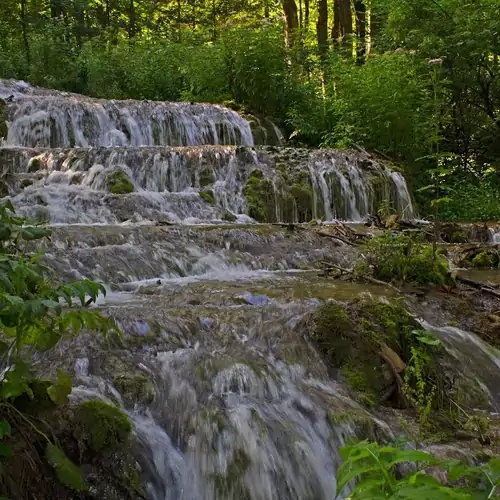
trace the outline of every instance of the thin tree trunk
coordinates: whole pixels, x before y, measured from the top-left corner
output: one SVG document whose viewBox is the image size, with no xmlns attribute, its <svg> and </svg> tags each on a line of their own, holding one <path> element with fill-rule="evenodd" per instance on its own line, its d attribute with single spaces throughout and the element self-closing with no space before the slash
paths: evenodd
<svg viewBox="0 0 500 500">
<path fill-rule="evenodd" d="M 299 0 L 299 26 L 302 31 L 303 25 L 303 15 L 302 0 Z"/>
<path fill-rule="evenodd" d="M 21 15 L 22 33 L 22 37 L 25 50 L 25 54 L 28 67 L 29 68 L 31 64 L 31 59 L 30 48 L 27 31 L 26 10 L 26 0 L 21 0 Z"/>
<path fill-rule="evenodd" d="M 289 46 L 294 46 L 295 33 L 299 25 L 298 21 L 298 17 L 297 6 L 294 0 L 282 0 L 283 10 L 286 20 L 286 36 L 287 42 Z"/>
<path fill-rule="evenodd" d="M 328 11 L 327 0 L 318 0 L 317 6 L 318 10 L 318 18 L 316 27 L 317 33 L 317 37 L 318 51 L 323 65 L 324 65 L 328 49 Z"/>
<path fill-rule="evenodd" d="M 304 20 L 304 30 L 308 32 L 310 15 L 309 6 L 309 0 L 304 0 L 305 19 Z"/>
<path fill-rule="evenodd" d="M 132 39 L 135 35 L 136 30 L 135 9 L 134 0 L 129 0 L 129 26 L 128 33 L 129 39 Z"/>
<path fill-rule="evenodd" d="M 354 4 L 355 8 L 356 22 L 356 33 L 357 37 L 356 44 L 356 54 L 357 62 L 360 64 L 364 63 L 365 59 L 366 51 L 366 6 L 363 0 L 355 0 Z"/>
</svg>

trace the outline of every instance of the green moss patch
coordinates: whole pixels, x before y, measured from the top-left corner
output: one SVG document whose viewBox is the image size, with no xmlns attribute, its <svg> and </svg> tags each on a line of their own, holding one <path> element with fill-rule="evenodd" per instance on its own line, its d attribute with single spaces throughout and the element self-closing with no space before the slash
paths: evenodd
<svg viewBox="0 0 500 500">
<path fill-rule="evenodd" d="M 131 424 L 126 414 L 118 408 L 97 399 L 93 399 L 80 404 L 76 411 L 76 419 L 82 430 L 82 437 L 89 448 L 96 452 L 114 451 L 124 445 L 128 440 L 130 436 L 132 428 Z"/>
<path fill-rule="evenodd" d="M 215 201 L 214 192 L 211 190 L 203 190 L 199 192 L 200 198 L 212 205 L 215 205 Z"/>
<path fill-rule="evenodd" d="M 121 375 L 115 378 L 114 383 L 115 386 L 121 394 L 125 404 L 132 405 L 135 403 L 147 404 L 153 402 L 155 395 L 155 388 L 151 378 L 141 373 L 134 374 L 127 374 Z"/>
<path fill-rule="evenodd" d="M 133 184 L 128 177 L 126 173 L 122 170 L 116 170 L 106 175 L 106 186 L 108 191 L 113 194 L 126 194 L 134 192 L 134 188 Z"/>
<path fill-rule="evenodd" d="M 313 315 L 310 330 L 311 337 L 315 340 L 329 362 L 336 368 L 340 368 L 348 383 L 358 394 L 362 403 L 371 406 L 384 403 L 394 406 L 401 406 L 400 394 L 389 392 L 395 381 L 383 353 L 387 348 L 397 356 L 404 363 L 408 362 L 412 354 L 410 348 L 418 343 L 412 332 L 418 329 L 419 325 L 398 301 L 388 303 L 379 301 L 358 301 L 348 305 L 333 303 L 327 303 L 319 307 Z M 429 347 L 429 351 L 438 358 L 438 353 Z"/>
<path fill-rule="evenodd" d="M 271 180 L 265 178 L 261 170 L 255 169 L 251 172 L 244 189 L 244 193 L 247 205 L 248 215 L 259 222 L 273 222 L 275 219 L 275 197 L 274 188 Z"/>
</svg>

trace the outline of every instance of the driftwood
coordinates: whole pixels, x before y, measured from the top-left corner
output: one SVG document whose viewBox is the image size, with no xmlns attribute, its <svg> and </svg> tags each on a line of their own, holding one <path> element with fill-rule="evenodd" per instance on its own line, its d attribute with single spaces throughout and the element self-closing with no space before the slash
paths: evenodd
<svg viewBox="0 0 500 500">
<path fill-rule="evenodd" d="M 475 280 L 458 275 L 454 279 L 479 290 L 480 291 L 494 296 L 500 298 L 500 292 L 498 289 L 498 285 L 496 285 Z"/>
<path fill-rule="evenodd" d="M 331 238 L 347 245 L 351 245 L 352 246 L 356 245 L 357 243 L 348 240 L 340 236 L 323 231 L 317 231 L 316 233 L 321 236 Z"/>
<path fill-rule="evenodd" d="M 347 269 L 332 263 L 323 262 L 322 262 L 325 266 L 325 275 L 327 269 L 330 270 L 336 269 L 334 270 L 340 271 L 341 274 L 345 274 L 353 276 L 354 274 L 354 269 Z M 370 276 L 363 276 L 362 279 L 370 283 L 374 284 L 388 287 L 393 289 L 399 293 L 402 293 L 399 289 L 390 283 L 379 280 L 374 278 Z"/>
</svg>

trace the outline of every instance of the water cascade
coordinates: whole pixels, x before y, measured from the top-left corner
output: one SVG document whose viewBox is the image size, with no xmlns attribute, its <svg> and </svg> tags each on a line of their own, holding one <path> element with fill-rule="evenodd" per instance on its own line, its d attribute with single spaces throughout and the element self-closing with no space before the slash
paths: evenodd
<svg viewBox="0 0 500 500">
<path fill-rule="evenodd" d="M 42 365 L 49 376 L 59 367 L 74 375 L 73 401 L 98 397 L 124 408 L 134 425 L 134 455 L 140 467 L 140 475 L 147 500 L 332 500 L 335 496 L 335 471 L 339 463 L 339 447 L 355 434 L 364 436 L 356 424 L 337 417 L 352 411 L 373 423 L 369 432 L 390 435 L 388 427 L 356 402 L 344 383 L 334 377 L 306 335 L 305 318 L 322 299 L 349 300 L 362 294 L 374 297 L 392 292 L 375 286 L 336 282 L 318 277 L 317 270 L 301 271 L 307 265 L 329 261 L 347 268 L 353 264 L 353 250 L 313 231 L 292 231 L 279 225 L 255 224 L 249 216 L 263 214 L 266 221 L 306 222 L 313 218 L 359 220 L 371 214 L 386 200 L 403 217 L 415 215 L 403 176 L 364 153 L 268 146 L 254 147 L 249 122 L 229 109 L 212 105 L 99 100 L 35 88 L 19 82 L 0 82 L 0 97 L 15 96 L 8 104 L 8 143 L 0 149 L 0 170 L 16 208 L 23 214 L 53 222 L 52 242 L 47 243 L 45 260 L 63 281 L 89 277 L 104 282 L 110 293 L 95 306 L 115 318 L 125 336 L 109 343 L 94 335 L 66 343 Z M 439 334 L 458 349 L 464 339 L 461 333 L 449 328 Z M 483 345 L 477 344 L 482 358 L 486 359 Z M 108 492 L 102 498 L 121 498 Z"/>
</svg>

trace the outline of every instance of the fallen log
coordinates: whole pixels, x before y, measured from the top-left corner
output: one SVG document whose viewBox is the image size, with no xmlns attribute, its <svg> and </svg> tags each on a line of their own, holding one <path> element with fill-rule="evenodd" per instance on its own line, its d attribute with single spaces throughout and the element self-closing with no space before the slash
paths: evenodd
<svg viewBox="0 0 500 500">
<path fill-rule="evenodd" d="M 477 289 L 482 292 L 487 293 L 496 297 L 500 298 L 500 292 L 498 289 L 498 285 L 496 285 L 479 281 L 469 278 L 458 275 L 454 278 L 458 281 Z"/>
</svg>

